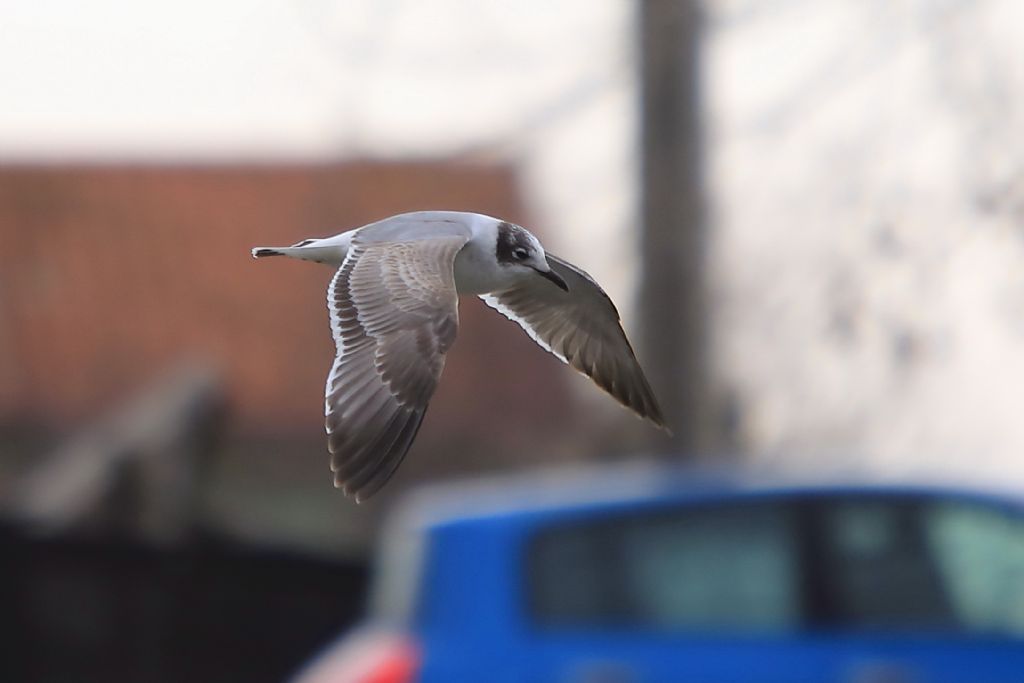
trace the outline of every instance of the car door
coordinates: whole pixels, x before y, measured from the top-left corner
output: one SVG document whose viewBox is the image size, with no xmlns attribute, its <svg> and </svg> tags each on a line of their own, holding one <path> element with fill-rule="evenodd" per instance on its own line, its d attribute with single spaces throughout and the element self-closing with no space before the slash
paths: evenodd
<svg viewBox="0 0 1024 683">
<path fill-rule="evenodd" d="M 529 548 L 529 606 L 536 650 L 540 653 L 546 681 L 695 681 L 722 682 L 815 680 L 800 674 L 820 675 L 822 663 L 815 660 L 815 648 L 799 638 L 803 617 L 799 508 L 789 499 L 756 500 L 743 499 L 707 501 L 649 510 L 625 510 L 602 517 L 555 525 L 536 536 Z"/>
<path fill-rule="evenodd" d="M 802 506 L 808 599 L 806 603 L 807 631 L 821 635 L 823 647 L 833 650 L 837 659 L 848 653 L 845 669 L 850 680 L 1010 682 L 1020 680 L 1024 665 L 1024 520 L 1019 509 L 992 499 L 945 493 L 904 492 L 819 495 Z"/>
</svg>

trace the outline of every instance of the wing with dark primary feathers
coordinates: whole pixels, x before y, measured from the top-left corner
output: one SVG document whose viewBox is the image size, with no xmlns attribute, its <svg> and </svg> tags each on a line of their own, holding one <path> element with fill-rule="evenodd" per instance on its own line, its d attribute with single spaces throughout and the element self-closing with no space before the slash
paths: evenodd
<svg viewBox="0 0 1024 683">
<path fill-rule="evenodd" d="M 599 285 L 585 272 L 548 252 L 548 263 L 567 283 L 569 291 L 564 291 L 542 278 L 532 278 L 522 284 L 507 290 L 480 296 L 486 303 L 517 323 L 541 346 L 591 379 L 600 387 L 633 412 L 662 428 L 666 428 L 660 409 L 621 325 L 617 309 Z"/>
</svg>

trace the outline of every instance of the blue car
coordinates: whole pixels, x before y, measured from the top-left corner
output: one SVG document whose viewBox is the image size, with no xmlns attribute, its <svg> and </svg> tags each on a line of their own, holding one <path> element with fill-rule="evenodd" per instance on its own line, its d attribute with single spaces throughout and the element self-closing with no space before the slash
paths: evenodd
<svg viewBox="0 0 1024 683">
<path fill-rule="evenodd" d="M 414 497 L 393 520 L 381 555 L 375 601 L 367 622 L 321 656 L 297 677 L 303 683 L 480 683 L 799 683 L 1024 683 L 1024 497 L 939 486 L 869 483 L 801 484 L 746 474 L 710 476 L 653 465 L 430 490 Z"/>
</svg>

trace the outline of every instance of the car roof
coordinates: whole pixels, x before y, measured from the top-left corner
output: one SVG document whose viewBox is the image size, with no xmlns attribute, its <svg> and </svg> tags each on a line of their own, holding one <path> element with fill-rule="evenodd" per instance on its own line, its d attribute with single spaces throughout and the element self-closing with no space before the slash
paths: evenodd
<svg viewBox="0 0 1024 683">
<path fill-rule="evenodd" d="M 976 482 L 967 484 L 963 478 L 944 478 L 933 472 L 891 475 L 849 467 L 821 467 L 739 464 L 735 460 L 725 465 L 686 465 L 666 458 L 632 457 L 627 461 L 537 469 L 523 474 L 491 477 L 422 486 L 407 496 L 392 516 L 392 525 L 423 530 L 455 522 L 544 513 L 579 511 L 636 504 L 653 504 L 777 494 L 818 495 L 849 493 L 915 493 L 976 498 L 1017 506 L 1024 504 L 1024 492 L 998 484 Z"/>
</svg>

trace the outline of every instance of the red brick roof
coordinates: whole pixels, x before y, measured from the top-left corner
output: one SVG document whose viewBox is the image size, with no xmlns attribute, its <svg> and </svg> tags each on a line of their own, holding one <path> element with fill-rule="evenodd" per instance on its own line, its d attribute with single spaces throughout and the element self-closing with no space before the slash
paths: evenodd
<svg viewBox="0 0 1024 683">
<path fill-rule="evenodd" d="M 238 425 L 251 430 L 282 433 L 321 428 L 322 386 L 333 353 L 323 293 L 332 272 L 322 266 L 285 260 L 253 261 L 250 246 L 292 243 L 304 237 L 333 234 L 394 213 L 419 209 L 473 210 L 525 222 L 513 172 L 505 167 L 423 163 L 360 162 L 341 164 L 174 166 L 23 166 L 0 168 L 0 419 L 65 424 L 93 416 L 187 357 L 210 361 L 222 370 Z M 429 419 L 459 429 L 482 415 L 487 429 L 555 429 L 567 413 L 566 371 L 481 302 L 463 300 L 460 332 Z"/>
</svg>

